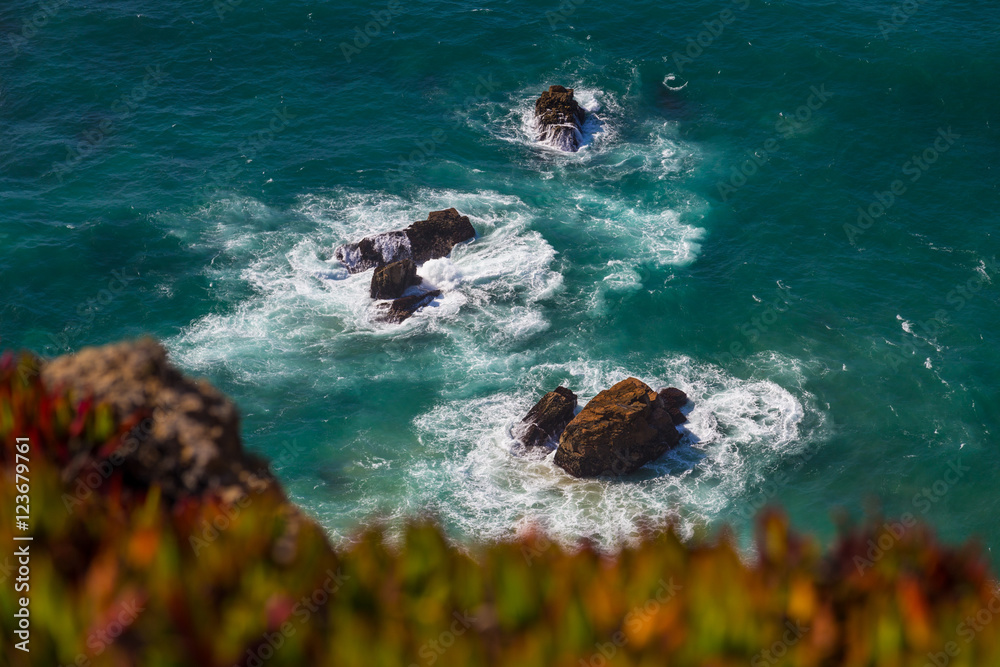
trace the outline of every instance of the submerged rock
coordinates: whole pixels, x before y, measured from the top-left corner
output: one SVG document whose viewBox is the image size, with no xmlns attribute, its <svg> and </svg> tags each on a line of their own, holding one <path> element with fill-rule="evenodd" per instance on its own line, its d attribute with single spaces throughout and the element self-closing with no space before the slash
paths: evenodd
<svg viewBox="0 0 1000 667">
<path fill-rule="evenodd" d="M 574 100 L 574 91 L 554 84 L 538 98 L 535 105 L 535 114 L 539 132 L 536 140 L 567 152 L 576 152 L 579 148 L 582 137 L 582 125 L 586 117 L 586 111 Z"/>
<path fill-rule="evenodd" d="M 441 295 L 441 290 L 434 290 L 419 294 L 398 298 L 389 303 L 381 303 L 377 306 L 384 311 L 377 317 L 381 321 L 395 323 L 401 323 L 413 315 L 416 311 L 430 303 L 433 299 Z"/>
<path fill-rule="evenodd" d="M 677 388 L 669 387 L 659 391 L 658 395 L 663 402 L 675 425 L 679 425 L 687 422 L 687 417 L 681 412 L 680 408 L 687 404 L 689 399 L 685 392 Z"/>
<path fill-rule="evenodd" d="M 554 462 L 575 477 L 616 476 L 625 475 L 658 458 L 679 443 L 680 438 L 662 398 L 648 386 L 636 378 L 629 378 L 596 395 L 566 427 L 561 436 Z"/>
<path fill-rule="evenodd" d="M 416 273 L 417 265 L 410 259 L 403 259 L 375 269 L 373 273 L 370 289 L 370 296 L 374 299 L 393 299 L 401 297 L 408 288 L 421 283 L 421 279 Z"/>
<path fill-rule="evenodd" d="M 557 442 L 563 430 L 573 417 L 577 406 L 577 396 L 567 388 L 561 386 L 542 397 L 513 430 L 514 437 L 526 447 L 537 447 L 546 445 L 550 442 Z"/>
<path fill-rule="evenodd" d="M 475 230 L 467 216 L 463 216 L 454 208 L 431 212 L 426 220 L 415 222 L 404 230 L 387 232 L 363 238 L 358 243 L 349 243 L 335 249 L 335 256 L 352 274 L 383 266 L 404 259 L 410 259 L 419 264 L 429 260 L 447 256 L 457 244 L 474 238 Z"/>
</svg>

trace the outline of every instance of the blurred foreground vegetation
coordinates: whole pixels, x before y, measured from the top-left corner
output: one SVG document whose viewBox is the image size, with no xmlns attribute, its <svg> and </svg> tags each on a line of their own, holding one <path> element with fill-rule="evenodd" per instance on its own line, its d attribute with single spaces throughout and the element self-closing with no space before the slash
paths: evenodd
<svg viewBox="0 0 1000 667">
<path fill-rule="evenodd" d="M 469 554 L 449 545 L 434 524 L 414 523 L 399 546 L 387 547 L 378 531 L 366 532 L 348 550 L 332 550 L 321 528 L 300 516 L 275 488 L 228 505 L 210 497 L 165 503 L 156 488 L 135 489 L 115 453 L 143 415 L 121 420 L 101 406 L 48 394 L 39 380 L 34 358 L 8 355 L 0 362 L 0 508 L 0 662 L 14 666 L 315 666 L 502 665 L 564 667 L 615 665 L 1000 665 L 1000 599 L 985 559 L 977 549 L 942 547 L 925 528 L 881 522 L 849 530 L 826 552 L 790 531 L 780 514 L 769 513 L 760 521 L 755 562 L 746 565 L 728 539 L 684 545 L 670 532 L 655 534 L 612 559 L 585 546 L 569 553 L 538 535 L 515 543 L 483 546 Z M 17 436 L 30 439 L 30 593 L 14 593 L 17 570 L 14 513 Z M 30 654 L 15 649 L 17 598 L 30 595 Z"/>
</svg>

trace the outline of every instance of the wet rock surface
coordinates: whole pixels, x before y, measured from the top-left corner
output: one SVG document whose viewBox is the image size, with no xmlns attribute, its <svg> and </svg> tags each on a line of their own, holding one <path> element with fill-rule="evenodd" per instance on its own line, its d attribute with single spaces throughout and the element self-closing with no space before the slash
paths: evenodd
<svg viewBox="0 0 1000 667">
<path fill-rule="evenodd" d="M 374 269 L 370 290 L 370 296 L 374 299 L 395 299 L 401 297 L 408 288 L 421 283 L 421 278 L 416 274 L 417 266 L 411 259 L 405 259 Z"/>
<path fill-rule="evenodd" d="M 582 126 L 586 118 L 586 111 L 574 100 L 574 90 L 558 85 L 553 85 L 539 97 L 535 105 L 535 116 L 538 129 L 537 141 L 545 143 L 564 151 L 575 152 L 579 149 L 582 138 Z"/>
<path fill-rule="evenodd" d="M 447 256 L 457 244 L 475 238 L 475 231 L 468 217 L 462 215 L 454 208 L 430 212 L 427 219 L 415 222 L 403 230 L 387 232 L 366 237 L 355 243 L 349 243 L 337 248 L 334 255 L 352 274 L 383 266 L 400 260 L 409 259 L 419 264 L 429 260 Z"/>
<path fill-rule="evenodd" d="M 419 264 L 429 260 L 447 256 L 457 244 L 475 238 L 475 231 L 468 217 L 461 215 L 454 207 L 440 211 L 431 212 L 426 220 L 415 222 L 405 230 L 409 240 L 413 260 Z"/>
<path fill-rule="evenodd" d="M 683 424 L 687 421 L 687 417 L 681 412 L 681 408 L 685 406 L 689 400 L 685 392 L 677 388 L 669 387 L 659 391 L 658 395 L 663 402 L 675 425 Z"/>
<path fill-rule="evenodd" d="M 543 396 L 531 409 L 520 423 L 514 427 L 512 434 L 524 447 L 531 448 L 544 447 L 549 444 L 557 442 L 563 430 L 574 416 L 577 405 L 577 396 L 567 388 L 561 386 Z"/>
<path fill-rule="evenodd" d="M 398 298 L 388 303 L 381 303 L 377 306 L 381 312 L 377 316 L 380 321 L 391 323 L 401 323 L 432 301 L 441 294 L 441 290 L 433 290 L 424 293 Z"/>
<path fill-rule="evenodd" d="M 662 398 L 647 385 L 636 378 L 629 378 L 596 395 L 566 427 L 561 436 L 554 462 L 575 477 L 618 476 L 629 474 L 659 457 L 679 443 L 680 436 Z"/>
</svg>

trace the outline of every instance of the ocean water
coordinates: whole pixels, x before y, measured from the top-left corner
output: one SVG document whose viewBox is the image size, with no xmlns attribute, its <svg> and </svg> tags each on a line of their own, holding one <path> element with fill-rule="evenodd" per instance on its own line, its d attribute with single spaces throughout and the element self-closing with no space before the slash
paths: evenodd
<svg viewBox="0 0 1000 667">
<path fill-rule="evenodd" d="M 499 540 L 539 524 L 567 543 L 586 536 L 612 549 L 632 538 L 645 522 L 670 519 L 687 534 L 728 524 L 746 540 L 757 508 L 770 501 L 784 506 L 796 525 L 828 539 L 835 512 L 913 513 L 954 542 L 976 535 L 988 548 L 1000 547 L 998 472 L 1000 330 L 997 221 L 1000 5 L 859 0 L 599 3 L 593 0 L 353 3 L 314 0 L 6 1 L 0 8 L 0 344 L 50 355 L 148 333 L 164 341 L 177 365 L 216 384 L 239 402 L 247 447 L 269 457 L 292 497 L 342 542 L 361 525 L 431 512 L 460 540 Z M 631 374 L 658 388 L 678 385 L 694 399 L 680 449 L 622 480 L 574 480 L 547 461 L 511 457 L 509 429 L 541 395 L 562 383 L 586 399 Z M 348 275 L 332 256 L 337 244 L 393 229 L 452 205 L 471 218 L 478 237 L 419 270 L 444 295 L 400 327 L 375 323 L 367 291 L 370 274 Z M 530 113 L 535 97 L 555 83 L 573 88 L 590 113 L 583 150 L 569 155 L 535 143 Z"/>
</svg>

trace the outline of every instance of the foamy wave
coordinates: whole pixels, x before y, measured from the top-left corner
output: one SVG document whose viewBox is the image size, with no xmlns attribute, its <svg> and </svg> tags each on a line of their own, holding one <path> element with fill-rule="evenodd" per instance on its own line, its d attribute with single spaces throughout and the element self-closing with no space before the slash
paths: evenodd
<svg viewBox="0 0 1000 667">
<path fill-rule="evenodd" d="M 551 268 L 556 253 L 538 232 L 526 229 L 530 216 L 526 206 L 516 198 L 497 194 L 423 191 L 413 200 L 373 193 L 342 192 L 330 197 L 307 195 L 296 209 L 285 213 L 286 223 L 281 231 L 264 230 L 252 220 L 222 215 L 214 203 L 198 214 L 213 222 L 196 242 L 212 246 L 222 241 L 219 266 L 208 267 L 214 288 L 241 295 L 226 310 L 201 317 L 169 343 L 173 353 L 189 368 L 225 367 L 245 382 L 297 371 L 294 349 L 304 347 L 328 349 L 339 344 L 336 335 L 406 336 L 421 330 L 439 331 L 456 337 L 471 332 L 493 331 L 498 344 L 532 335 L 549 326 L 538 304 L 561 289 L 562 276 Z M 476 241 L 457 246 L 449 257 L 425 263 L 418 273 L 444 294 L 401 325 L 388 325 L 376 321 L 374 305 L 368 295 L 371 271 L 351 275 L 333 256 L 333 249 L 348 241 L 403 227 L 430 211 L 453 206 L 471 217 L 478 234 Z M 245 203 L 246 210 L 262 210 Z"/>
<path fill-rule="evenodd" d="M 617 202 L 603 221 L 608 231 L 633 252 L 631 257 L 639 262 L 651 263 L 658 266 L 675 265 L 686 265 L 693 261 L 700 251 L 700 241 L 705 233 L 704 229 L 687 225 L 681 222 L 679 212 L 671 210 L 648 212 L 627 207 Z"/>
<path fill-rule="evenodd" d="M 923 342 L 932 347 L 939 353 L 943 352 L 945 347 L 937 343 L 935 337 L 922 335 L 924 331 L 918 332 L 914 330 L 913 323 L 905 319 L 901 315 L 897 314 L 896 318 L 900 323 L 902 330 L 914 338 Z M 896 345 L 894 342 L 886 341 L 891 345 Z"/>
<path fill-rule="evenodd" d="M 580 201 L 578 208 L 591 226 L 594 241 L 617 257 L 606 261 L 606 266 L 597 269 L 598 278 L 594 283 L 589 296 L 588 307 L 592 314 L 605 315 L 609 303 L 620 298 L 625 293 L 642 289 L 644 268 L 653 267 L 660 269 L 670 266 L 685 266 L 695 261 L 699 254 L 705 230 L 682 222 L 680 213 L 672 210 L 650 212 L 626 207 L 622 202 L 601 202 L 603 209 L 595 209 L 592 202 Z"/>
<path fill-rule="evenodd" d="M 695 168 L 698 158 L 696 150 L 681 140 L 678 136 L 678 129 L 675 123 L 661 123 L 650 128 L 649 139 L 651 149 L 644 167 L 646 171 L 655 174 L 658 179 L 663 179 L 691 171 Z"/>
<path fill-rule="evenodd" d="M 415 427 L 429 457 L 415 462 L 409 474 L 448 525 L 457 525 L 464 534 L 487 540 L 507 540 L 525 525 L 541 525 L 567 545 L 585 536 L 613 549 L 634 538 L 644 523 L 672 519 L 686 534 L 734 509 L 780 459 L 804 447 L 803 420 L 809 395 L 797 396 L 772 381 L 741 381 L 714 367 L 683 357 L 655 362 L 644 373 L 607 362 L 581 362 L 535 365 L 522 378 L 525 390 L 475 398 L 454 398 L 416 420 Z M 511 456 L 510 430 L 540 395 L 560 383 L 574 389 L 583 404 L 599 391 L 632 374 L 656 388 L 672 384 L 686 391 L 695 403 L 684 426 L 681 446 L 632 476 L 621 480 L 578 480 L 553 465 L 553 453 L 542 460 Z"/>
<path fill-rule="evenodd" d="M 618 127 L 628 122 L 629 92 L 617 94 L 579 85 L 576 77 L 556 75 L 551 79 L 579 86 L 574 89 L 579 102 L 591 111 L 590 118 L 601 117 L 602 127 L 588 150 L 572 153 L 552 150 L 565 158 L 551 158 L 547 150 L 540 161 L 537 155 L 525 159 L 524 168 L 540 171 L 539 208 L 555 212 L 554 217 L 566 222 L 578 222 L 593 238 L 589 240 L 616 255 L 602 258 L 602 264 L 613 260 L 622 264 L 609 264 L 608 283 L 596 287 L 591 306 L 599 311 L 607 287 L 615 288 L 620 281 L 615 277 L 627 274 L 642 265 L 667 266 L 685 265 L 696 259 L 705 230 L 690 223 L 710 204 L 693 193 L 680 191 L 670 182 L 693 171 L 701 161 L 697 148 L 681 139 L 676 122 L 647 121 L 628 134 L 628 141 L 619 136 Z M 529 147 L 537 147 L 534 103 L 542 87 L 539 83 L 512 94 L 504 104 L 486 100 L 470 109 L 467 121 L 471 128 L 501 140 Z M 617 186 L 621 181 L 648 183 L 648 196 L 641 202 L 623 200 Z M 577 212 L 564 210 L 573 205 Z"/>
<path fill-rule="evenodd" d="M 663 81 L 663 85 L 668 89 L 672 91 L 679 91 L 687 87 L 689 82 L 686 81 L 682 84 L 678 85 L 678 78 L 676 74 L 672 73 L 666 76 Z"/>
</svg>

